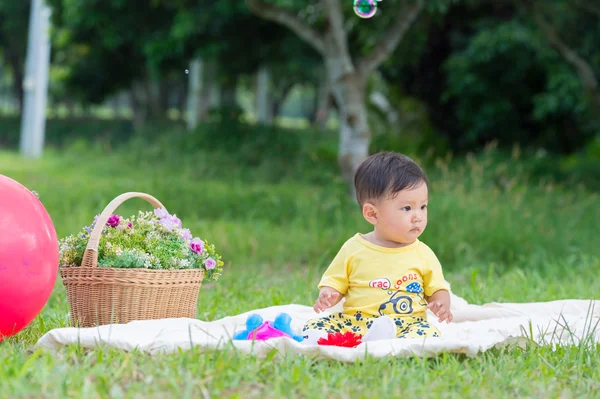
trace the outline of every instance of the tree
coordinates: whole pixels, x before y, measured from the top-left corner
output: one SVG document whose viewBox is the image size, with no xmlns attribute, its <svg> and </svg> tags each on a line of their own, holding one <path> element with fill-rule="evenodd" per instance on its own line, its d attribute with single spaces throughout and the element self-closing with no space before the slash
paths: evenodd
<svg viewBox="0 0 600 399">
<path fill-rule="evenodd" d="M 235 100 L 235 89 L 240 78 L 254 73 L 264 63 L 270 64 L 276 88 L 274 107 L 279 106 L 292 85 L 289 80 L 277 77 L 290 75 L 290 61 L 294 65 L 302 64 L 302 68 L 294 66 L 294 70 L 306 71 L 298 80 L 307 80 L 314 68 L 306 67 L 306 63 L 319 58 L 314 50 L 285 28 L 263 20 L 250 13 L 242 1 L 228 0 L 207 3 L 194 0 L 160 0 L 139 4 L 118 0 L 99 2 L 76 0 L 48 0 L 55 10 L 53 20 L 56 28 L 54 38 L 56 49 L 54 61 L 61 68 L 65 90 L 76 95 L 85 102 L 98 103 L 120 90 L 131 88 L 136 100 L 132 104 L 143 114 L 150 110 L 155 116 L 162 107 L 158 102 L 167 97 L 164 92 L 156 96 L 157 90 L 149 90 L 150 85 L 164 87 L 165 79 L 180 82 L 187 77 L 184 73 L 193 59 L 200 57 L 204 60 L 205 88 L 214 83 L 220 90 L 222 106 L 237 111 L 239 107 Z M 203 89 L 199 107 L 206 112 L 207 90 Z M 292 57 L 301 54 L 300 61 Z M 247 41 L 252 37 L 252 47 Z"/>
<path fill-rule="evenodd" d="M 318 10 L 322 17 L 312 23 L 299 15 L 297 11 L 282 2 L 276 4 L 262 0 L 245 0 L 251 11 L 262 18 L 285 26 L 308 43 L 321 55 L 325 68 L 333 96 L 339 109 L 340 122 L 339 143 L 339 163 L 345 180 L 350 184 L 356 167 L 367 157 L 371 136 L 367 116 L 366 99 L 367 79 L 394 51 L 410 27 L 423 11 L 425 7 L 425 1 L 405 2 L 395 2 L 389 1 L 377 3 L 386 8 L 380 17 L 376 15 L 368 26 L 370 31 L 383 31 L 375 41 L 374 34 L 359 31 L 359 18 L 351 13 L 352 9 L 348 7 L 343 8 L 341 0 L 321 0 L 315 5 L 306 6 Z M 349 37 L 367 40 L 359 45 L 350 46 Z"/>
<path fill-rule="evenodd" d="M 577 47 L 569 43 L 568 36 L 576 36 L 571 38 L 571 42 L 581 41 L 581 37 L 573 32 L 582 33 L 584 25 L 590 31 L 599 32 L 600 4 L 596 1 L 587 1 L 577 0 L 569 1 L 561 0 L 537 1 L 520 2 L 519 6 L 523 9 L 529 11 L 548 42 L 576 72 L 582 86 L 587 93 L 596 116 L 600 111 L 600 87 L 593 63 L 591 59 L 596 53 L 596 43 L 590 47 L 591 43 L 584 43 Z M 586 35 L 587 40 L 592 35 Z"/>
<path fill-rule="evenodd" d="M 54 43 L 54 64 L 64 71 L 63 75 L 65 90 L 76 95 L 82 101 L 88 103 L 101 103 L 108 96 L 124 89 L 132 89 L 132 102 L 136 126 L 140 126 L 152 105 L 154 114 L 163 111 L 156 107 L 158 101 L 150 88 L 151 83 L 158 81 L 167 74 L 174 64 L 183 65 L 183 60 L 189 57 L 181 43 L 174 41 L 169 34 L 176 12 L 174 8 L 165 4 L 145 3 L 136 4 L 117 0 L 111 0 L 102 2 L 55 0 L 46 0 L 53 9 Z"/>
<path fill-rule="evenodd" d="M 13 91 L 21 107 L 23 100 L 23 89 L 22 85 L 24 73 L 24 65 L 27 41 L 27 36 L 29 19 L 30 1 L 0 1 L 0 46 L 3 50 L 4 59 L 8 62 L 13 76 Z"/>
<path fill-rule="evenodd" d="M 524 147 L 543 148 L 551 152 L 570 153 L 580 148 L 595 135 L 595 116 L 600 113 L 591 109 L 591 103 L 575 68 L 563 58 L 549 42 L 543 31 L 535 21 L 532 9 L 518 7 L 524 0 L 466 0 L 450 7 L 446 13 L 421 18 L 413 27 L 392 57 L 388 59 L 380 69 L 389 87 L 400 91 L 395 99 L 399 105 L 406 96 L 414 96 L 427 105 L 427 113 L 434 127 L 434 135 L 422 134 L 419 139 L 425 147 L 437 147 L 441 141 L 441 152 L 445 143 L 437 138 L 444 135 L 452 150 L 461 152 L 475 150 L 492 141 L 505 148 L 518 144 Z M 559 0 L 540 1 L 544 17 L 564 42 L 598 74 L 600 63 L 594 48 L 600 37 L 600 25 L 592 12 L 579 9 L 570 2 Z"/>
<path fill-rule="evenodd" d="M 311 47 L 286 28 L 262 19 L 251 13 L 245 5 L 238 0 L 222 0 L 208 4 L 200 3 L 196 0 L 181 0 L 176 3 L 178 11 L 172 35 L 182 42 L 189 43 L 195 53 L 210 64 L 218 65 L 218 72 L 211 80 L 219 83 L 225 100 L 233 100 L 231 94 L 240 77 L 256 74 L 259 70 L 268 71 L 270 83 L 269 104 L 272 108 L 269 114 L 276 115 L 287 95 L 295 84 L 310 83 L 318 83 L 318 77 L 314 65 L 320 63 L 319 54 Z M 227 102 L 221 103 L 225 106 L 236 106 Z M 249 37 L 253 39 L 250 47 L 248 42 Z"/>
</svg>

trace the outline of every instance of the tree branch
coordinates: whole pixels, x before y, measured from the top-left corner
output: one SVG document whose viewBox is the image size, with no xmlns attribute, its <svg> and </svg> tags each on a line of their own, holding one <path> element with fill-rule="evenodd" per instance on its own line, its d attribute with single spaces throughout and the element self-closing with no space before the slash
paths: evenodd
<svg viewBox="0 0 600 399">
<path fill-rule="evenodd" d="M 575 1 L 575 6 L 581 8 L 581 9 L 596 15 L 596 16 L 600 17 L 600 5 L 594 4 L 593 4 L 588 0 L 586 1 Z"/>
<path fill-rule="evenodd" d="M 348 48 L 347 37 L 347 33 L 344 25 L 345 23 L 342 7 L 340 0 L 324 0 L 328 22 L 328 31 L 326 34 L 326 39 L 330 45 L 328 50 L 332 52 L 327 56 L 337 58 L 337 63 L 341 66 L 337 70 L 338 76 L 333 76 L 334 81 L 348 75 L 353 73 L 355 69 Z"/>
<path fill-rule="evenodd" d="M 324 39 L 321 35 L 287 10 L 283 8 L 267 3 L 262 0 L 246 0 L 246 3 L 251 12 L 263 19 L 275 22 L 288 28 L 318 51 L 321 55 L 325 53 Z"/>
<path fill-rule="evenodd" d="M 335 44 L 341 55 L 349 57 L 346 31 L 344 25 L 344 17 L 340 0 L 324 0 L 327 11 L 330 32 Z"/>
<path fill-rule="evenodd" d="M 556 30 L 551 24 L 547 22 L 538 7 L 533 6 L 533 11 L 535 20 L 539 27 L 541 28 L 550 44 L 555 48 L 564 59 L 576 69 L 577 73 L 581 80 L 584 87 L 588 90 L 594 93 L 598 90 L 598 81 L 592 68 L 586 60 L 581 57 L 561 39 Z"/>
<path fill-rule="evenodd" d="M 393 25 L 383 34 L 382 38 L 370 54 L 361 59 L 359 63 L 359 71 L 363 74 L 367 74 L 378 68 L 395 50 L 410 27 L 417 18 L 424 8 L 424 2 L 420 1 L 408 7 L 408 9 L 402 8 Z"/>
</svg>

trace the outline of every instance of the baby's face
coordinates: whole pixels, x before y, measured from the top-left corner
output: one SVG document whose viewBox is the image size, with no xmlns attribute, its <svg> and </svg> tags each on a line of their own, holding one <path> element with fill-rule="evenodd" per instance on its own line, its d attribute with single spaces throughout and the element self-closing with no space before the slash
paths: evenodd
<svg viewBox="0 0 600 399">
<path fill-rule="evenodd" d="M 395 197 L 386 199 L 380 202 L 377 206 L 378 220 L 376 226 L 377 232 L 382 238 L 386 240 L 404 244 L 410 244 L 423 233 L 427 225 L 427 214 L 428 192 L 427 186 L 424 183 L 419 186 L 410 190 L 403 190 L 397 193 Z"/>
</svg>

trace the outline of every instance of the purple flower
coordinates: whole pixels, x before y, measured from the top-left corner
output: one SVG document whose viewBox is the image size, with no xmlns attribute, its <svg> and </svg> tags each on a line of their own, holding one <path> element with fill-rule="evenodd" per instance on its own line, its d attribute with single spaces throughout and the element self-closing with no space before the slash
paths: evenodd
<svg viewBox="0 0 600 399">
<path fill-rule="evenodd" d="M 132 228 L 133 224 L 132 226 L 132 222 L 129 222 L 127 226 L 128 228 Z"/>
<path fill-rule="evenodd" d="M 191 240 L 192 239 L 192 235 L 189 229 L 185 228 L 183 229 L 182 230 L 182 238 L 187 241 Z"/>
<path fill-rule="evenodd" d="M 216 261 L 215 260 L 211 258 L 207 258 L 204 263 L 205 266 L 207 270 L 209 270 L 214 269 L 216 265 Z"/>
<path fill-rule="evenodd" d="M 165 227 L 167 231 L 171 231 L 177 227 L 169 218 L 164 218 L 159 221 L 159 223 Z"/>
<path fill-rule="evenodd" d="M 169 215 L 169 214 L 165 208 L 159 208 L 154 210 L 154 214 L 160 218 L 161 219 L 167 218 Z"/>
<path fill-rule="evenodd" d="M 90 231 L 94 228 L 97 221 L 100 215 L 98 213 L 94 218 L 94 219 L 91 225 L 90 226 Z"/>
<path fill-rule="evenodd" d="M 114 228 L 118 226 L 121 220 L 121 217 L 113 214 L 110 217 L 106 223 L 106 225 Z"/>
<path fill-rule="evenodd" d="M 171 221 L 176 227 L 181 228 L 182 226 L 181 220 L 175 214 L 167 216 L 169 217 L 166 218 Z"/>
<path fill-rule="evenodd" d="M 202 253 L 204 249 L 204 242 L 198 238 L 193 238 L 190 242 L 190 247 L 193 252 L 197 254 L 202 254 Z"/>
</svg>

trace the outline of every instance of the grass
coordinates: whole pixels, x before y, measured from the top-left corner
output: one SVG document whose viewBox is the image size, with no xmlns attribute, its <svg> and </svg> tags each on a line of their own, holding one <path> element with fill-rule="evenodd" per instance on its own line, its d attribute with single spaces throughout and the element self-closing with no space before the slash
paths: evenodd
<svg viewBox="0 0 600 399">
<path fill-rule="evenodd" d="M 11 152 L 0 152 L 0 172 L 37 191 L 50 214 L 60 237 L 74 232 L 93 218 L 112 198 L 125 191 L 145 191 L 157 197 L 189 227 L 214 242 L 226 261 L 225 274 L 219 282 L 204 285 L 199 301 L 198 318 L 212 320 L 266 306 L 294 303 L 310 305 L 315 300 L 317 280 L 343 241 L 355 232 L 368 229 L 352 201 L 347 198 L 332 166 L 317 159 L 268 158 L 249 166 L 232 154 L 195 150 L 185 151 L 176 144 L 132 145 L 115 150 L 79 143 L 63 151 L 49 150 L 42 160 L 26 160 Z M 8 397 L 333 397 L 376 397 L 410 395 L 418 397 L 549 397 L 554 398 L 593 397 L 600 386 L 600 352 L 595 348 L 508 347 L 492 350 L 472 359 L 447 354 L 431 359 L 368 359 L 361 363 L 347 364 L 294 357 L 260 359 L 230 351 L 188 351 L 159 357 L 104 348 L 89 351 L 76 347 L 62 349 L 56 354 L 31 349 L 45 331 L 67 325 L 68 305 L 62 284 L 58 280 L 53 294 L 40 315 L 24 331 L 0 344 L 0 392 Z M 439 160 L 427 169 L 432 183 L 429 227 L 421 238 L 437 252 L 455 293 L 473 303 L 542 301 L 569 298 L 598 298 L 600 261 L 597 233 L 599 195 L 582 187 L 562 187 L 543 180 L 531 180 L 517 157 L 509 162 L 496 162 L 484 153 L 474 157 L 452 161 Z M 126 216 L 147 205 L 136 199 L 118 209 Z"/>
</svg>

